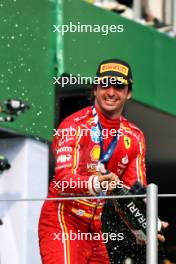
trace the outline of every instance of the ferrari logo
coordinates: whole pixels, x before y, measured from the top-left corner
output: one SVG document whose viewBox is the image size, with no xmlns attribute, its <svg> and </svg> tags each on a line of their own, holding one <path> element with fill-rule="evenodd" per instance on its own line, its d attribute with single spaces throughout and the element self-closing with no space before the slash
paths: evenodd
<svg viewBox="0 0 176 264">
<path fill-rule="evenodd" d="M 130 138 L 126 136 L 124 136 L 124 144 L 126 149 L 129 149 L 131 146 L 131 138 Z"/>
</svg>

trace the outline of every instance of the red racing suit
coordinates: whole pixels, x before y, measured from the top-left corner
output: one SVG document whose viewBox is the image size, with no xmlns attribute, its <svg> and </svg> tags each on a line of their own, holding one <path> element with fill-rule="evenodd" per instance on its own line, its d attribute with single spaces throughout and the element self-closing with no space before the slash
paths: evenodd
<svg viewBox="0 0 176 264">
<path fill-rule="evenodd" d="M 55 177 L 50 184 L 49 193 L 48 197 L 58 197 L 74 195 L 83 196 L 83 195 L 92 196 L 96 195 L 100 193 L 99 187 L 97 185 L 97 167 L 100 156 L 100 142 L 93 132 L 99 119 L 103 128 L 108 128 L 108 132 L 104 138 L 104 148 L 106 149 L 113 135 L 108 133 L 110 128 L 117 130 L 119 135 L 118 142 L 108 163 L 107 168 L 112 172 L 116 174 L 126 187 L 131 187 L 136 180 L 141 181 L 144 185 L 146 184 L 145 165 L 145 148 L 144 137 L 141 130 L 128 121 L 122 116 L 119 121 L 107 120 L 98 110 L 98 115 L 94 107 L 87 107 L 66 118 L 60 125 L 54 136 L 53 144 L 53 148 L 56 159 Z M 101 214 L 104 201 L 99 199 L 88 199 L 60 201 L 45 201 L 41 213 L 39 224 L 39 234 L 40 250 L 43 264 L 57 264 L 62 263 L 67 264 L 81 264 L 110 263 L 101 231 Z M 83 233 L 90 237 L 80 238 Z M 74 239 L 70 238 L 75 235 Z"/>
</svg>

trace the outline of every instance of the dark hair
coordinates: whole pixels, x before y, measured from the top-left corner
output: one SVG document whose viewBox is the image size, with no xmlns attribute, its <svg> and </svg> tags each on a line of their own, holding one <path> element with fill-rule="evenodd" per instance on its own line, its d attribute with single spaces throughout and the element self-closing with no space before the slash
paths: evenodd
<svg viewBox="0 0 176 264">
<path fill-rule="evenodd" d="M 128 90 L 131 91 L 132 91 L 132 83 L 129 83 L 128 86 Z M 93 85 L 92 89 L 93 87 L 92 91 L 94 91 L 94 89 L 96 89 L 98 84 L 93 84 Z"/>
<path fill-rule="evenodd" d="M 131 91 L 132 91 L 132 83 L 129 83 L 128 86 L 128 90 Z"/>
</svg>

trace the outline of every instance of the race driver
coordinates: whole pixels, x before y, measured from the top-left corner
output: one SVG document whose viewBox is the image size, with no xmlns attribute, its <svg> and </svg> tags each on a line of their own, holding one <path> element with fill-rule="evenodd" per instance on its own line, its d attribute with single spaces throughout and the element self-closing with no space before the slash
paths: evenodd
<svg viewBox="0 0 176 264">
<path fill-rule="evenodd" d="M 97 70 L 97 79 L 99 82 L 95 84 L 93 93 L 95 98 L 93 106 L 89 106 L 73 114 L 65 119 L 60 125 L 54 136 L 53 145 L 53 149 L 56 159 L 55 176 L 50 185 L 48 198 L 55 198 L 61 197 L 62 200 L 45 201 L 41 213 L 39 224 L 39 237 L 40 251 L 43 264 L 93 264 L 98 263 L 109 264 L 110 262 L 101 230 L 101 216 L 104 200 L 93 197 L 108 193 L 109 194 L 121 181 L 127 189 L 137 180 L 146 186 L 145 159 L 145 147 L 144 136 L 140 129 L 128 121 L 121 115 L 126 101 L 131 98 L 132 88 L 132 76 L 131 69 L 128 63 L 119 59 L 112 59 L 101 62 Z M 85 198 L 70 200 L 63 199 L 71 196 L 85 196 Z M 86 199 L 86 196 L 93 196 L 92 199 Z M 116 239 L 122 239 L 117 236 Z M 104 131 L 109 132 L 103 134 Z"/>
</svg>

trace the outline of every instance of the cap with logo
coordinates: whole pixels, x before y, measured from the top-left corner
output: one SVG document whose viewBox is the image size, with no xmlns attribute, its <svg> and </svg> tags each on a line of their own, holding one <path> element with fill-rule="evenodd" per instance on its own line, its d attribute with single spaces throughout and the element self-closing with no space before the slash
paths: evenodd
<svg viewBox="0 0 176 264">
<path fill-rule="evenodd" d="M 96 75 L 100 80 L 106 78 L 110 78 L 114 77 L 118 80 L 122 80 L 121 81 L 123 85 L 128 85 L 133 83 L 132 76 L 131 68 L 129 64 L 126 62 L 122 60 L 118 59 L 111 59 L 104 61 L 99 64 Z"/>
</svg>

